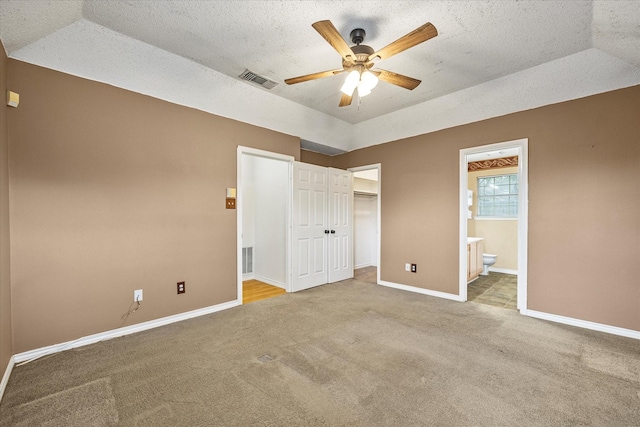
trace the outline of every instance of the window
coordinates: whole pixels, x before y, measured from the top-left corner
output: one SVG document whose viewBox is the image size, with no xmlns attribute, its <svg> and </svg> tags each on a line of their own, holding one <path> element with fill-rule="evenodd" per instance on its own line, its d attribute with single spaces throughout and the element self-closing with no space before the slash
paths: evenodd
<svg viewBox="0 0 640 427">
<path fill-rule="evenodd" d="M 478 196 L 477 217 L 517 218 L 518 214 L 518 174 L 503 175 L 480 177 L 477 178 L 478 190 Z"/>
</svg>

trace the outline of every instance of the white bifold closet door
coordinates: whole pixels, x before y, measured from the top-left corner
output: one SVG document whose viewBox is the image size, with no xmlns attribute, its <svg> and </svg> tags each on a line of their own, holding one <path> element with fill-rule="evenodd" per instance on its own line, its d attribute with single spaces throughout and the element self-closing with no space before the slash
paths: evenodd
<svg viewBox="0 0 640 427">
<path fill-rule="evenodd" d="M 353 180 L 351 172 L 332 168 L 327 168 L 294 161 L 293 169 L 292 242 L 291 258 L 292 278 L 292 291 L 298 291 L 327 283 L 331 283 L 353 277 Z"/>
</svg>

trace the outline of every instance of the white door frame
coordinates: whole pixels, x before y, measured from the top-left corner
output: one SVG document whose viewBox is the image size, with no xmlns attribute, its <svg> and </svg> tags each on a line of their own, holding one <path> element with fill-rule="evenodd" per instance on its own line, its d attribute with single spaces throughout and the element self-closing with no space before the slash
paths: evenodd
<svg viewBox="0 0 640 427">
<path fill-rule="evenodd" d="M 376 277 L 377 285 L 381 283 L 380 273 L 381 275 L 381 218 L 382 214 L 381 207 L 381 180 L 382 176 L 381 171 L 381 162 L 376 164 L 366 165 L 365 166 L 355 167 L 347 169 L 352 172 L 364 171 L 365 170 L 378 169 L 377 198 L 377 222 L 376 226 L 377 238 L 377 279 Z"/>
<path fill-rule="evenodd" d="M 459 180 L 460 192 L 459 196 L 460 216 L 459 251 L 459 295 L 461 301 L 467 301 L 467 213 L 468 209 L 467 198 L 468 176 L 468 166 L 467 155 L 513 148 L 518 149 L 519 200 L 518 213 L 518 263 L 517 286 L 517 307 L 521 314 L 527 314 L 527 274 L 528 244 L 527 240 L 528 234 L 528 138 L 463 149 L 460 150 L 460 176 Z"/>
<path fill-rule="evenodd" d="M 243 219 L 242 215 L 243 203 L 243 179 L 242 160 L 244 155 L 249 155 L 287 162 L 289 170 L 289 182 L 291 182 L 292 172 L 292 168 L 294 157 L 292 156 L 281 154 L 243 146 L 237 146 L 237 173 L 236 206 L 237 238 L 237 301 L 242 304 L 243 297 L 242 274 L 242 262 L 243 232 L 242 227 Z M 290 234 L 291 216 L 292 196 L 291 185 L 289 185 L 289 190 L 287 196 L 286 219 L 286 252 L 285 256 L 286 268 L 285 284 L 287 292 L 291 292 L 290 269 L 291 271 L 290 258 Z"/>
</svg>

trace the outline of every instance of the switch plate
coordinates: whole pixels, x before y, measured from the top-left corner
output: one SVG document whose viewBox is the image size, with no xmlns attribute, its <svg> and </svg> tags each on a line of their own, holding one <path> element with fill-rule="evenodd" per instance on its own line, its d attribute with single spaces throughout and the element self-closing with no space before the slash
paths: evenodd
<svg viewBox="0 0 640 427">
<path fill-rule="evenodd" d="M 417 273 L 417 264 L 411 264 L 411 272 L 413 273 Z"/>
<path fill-rule="evenodd" d="M 143 300 L 143 290 L 141 289 L 137 290 L 134 290 L 134 302 L 138 302 Z"/>
<path fill-rule="evenodd" d="M 411 264 L 407 263 L 405 265 L 405 271 L 407 271 L 407 272 L 411 271 Z"/>
<path fill-rule="evenodd" d="M 186 286 L 184 281 L 180 282 L 177 282 L 177 294 L 182 294 L 186 292 Z"/>
</svg>

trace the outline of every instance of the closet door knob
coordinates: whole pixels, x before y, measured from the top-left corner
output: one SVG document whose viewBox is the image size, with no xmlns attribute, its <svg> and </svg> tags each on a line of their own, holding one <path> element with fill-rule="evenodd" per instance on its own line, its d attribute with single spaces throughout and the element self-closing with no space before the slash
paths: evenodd
<svg viewBox="0 0 640 427">
<path fill-rule="evenodd" d="M 325 235 L 326 234 L 329 234 L 330 231 L 328 230 L 324 230 Z"/>
<path fill-rule="evenodd" d="M 331 230 L 331 234 L 335 234 L 335 230 Z"/>
</svg>

